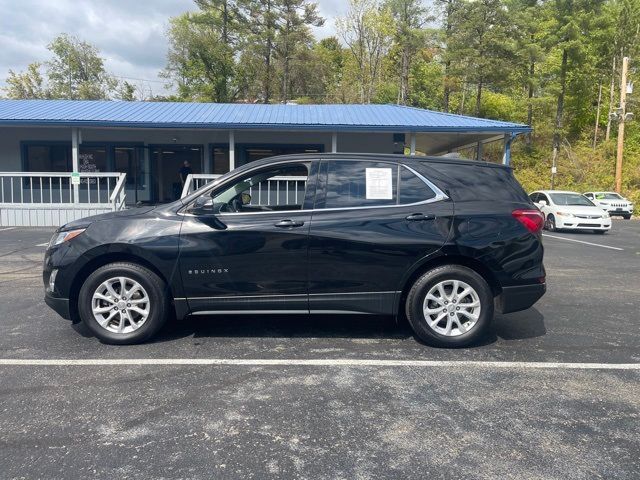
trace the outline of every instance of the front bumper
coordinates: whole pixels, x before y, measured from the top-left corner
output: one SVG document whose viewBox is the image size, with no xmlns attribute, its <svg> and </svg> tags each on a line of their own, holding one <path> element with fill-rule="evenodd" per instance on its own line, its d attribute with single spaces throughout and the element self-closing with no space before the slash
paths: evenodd
<svg viewBox="0 0 640 480">
<path fill-rule="evenodd" d="M 502 293 L 496 297 L 495 304 L 497 310 L 502 313 L 509 313 L 524 310 L 529 308 L 539 300 L 543 296 L 546 291 L 546 283 L 540 283 L 531 285 L 504 287 L 502 289 Z"/>
<path fill-rule="evenodd" d="M 601 219 L 591 219 L 572 217 L 566 219 L 556 218 L 556 228 L 559 229 L 586 230 L 611 230 L 611 218 Z"/>
<path fill-rule="evenodd" d="M 46 292 L 44 299 L 46 304 L 62 317 L 66 319 L 71 320 L 71 315 L 70 310 L 69 299 L 63 298 L 55 297 Z"/>
<path fill-rule="evenodd" d="M 608 212 L 610 216 L 619 216 L 632 215 L 633 213 L 633 209 L 626 208 L 622 208 L 606 207 L 606 211 Z"/>
</svg>

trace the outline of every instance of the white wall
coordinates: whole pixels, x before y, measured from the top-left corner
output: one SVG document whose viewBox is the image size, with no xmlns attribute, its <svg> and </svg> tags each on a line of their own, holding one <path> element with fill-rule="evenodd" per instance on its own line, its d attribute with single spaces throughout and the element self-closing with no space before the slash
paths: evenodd
<svg viewBox="0 0 640 480">
<path fill-rule="evenodd" d="M 206 148 L 209 143 L 228 143 L 228 131 L 214 130 L 177 130 L 155 129 L 103 129 L 81 128 L 82 142 L 142 142 L 146 145 L 153 144 L 193 144 L 202 145 Z M 58 141 L 71 142 L 71 129 L 56 127 L 0 127 L 0 171 L 21 171 L 20 145 L 22 141 Z M 268 131 L 264 130 L 256 131 L 238 130 L 235 134 L 235 144 L 250 143 L 323 144 L 325 152 L 331 152 L 331 132 Z M 361 152 L 394 153 L 393 133 L 338 133 L 338 151 L 347 152 Z"/>
</svg>

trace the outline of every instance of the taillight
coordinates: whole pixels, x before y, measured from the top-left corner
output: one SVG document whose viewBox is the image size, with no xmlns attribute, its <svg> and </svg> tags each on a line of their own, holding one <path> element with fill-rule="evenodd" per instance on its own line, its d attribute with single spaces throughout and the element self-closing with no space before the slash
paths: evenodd
<svg viewBox="0 0 640 480">
<path fill-rule="evenodd" d="M 533 233 L 537 233 L 543 228 L 544 222 L 544 217 L 542 213 L 538 210 L 532 209 L 517 209 L 512 212 L 512 216 L 522 224 L 529 232 Z"/>
</svg>

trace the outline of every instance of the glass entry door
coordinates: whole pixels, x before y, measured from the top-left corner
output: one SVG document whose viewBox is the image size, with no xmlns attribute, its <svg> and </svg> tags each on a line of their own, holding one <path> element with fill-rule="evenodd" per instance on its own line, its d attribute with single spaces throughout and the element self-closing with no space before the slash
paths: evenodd
<svg viewBox="0 0 640 480">
<path fill-rule="evenodd" d="M 151 164 L 155 172 L 155 176 L 157 183 L 156 198 L 159 203 L 171 202 L 180 198 L 183 186 L 182 179 L 184 173 L 189 171 L 195 174 L 202 172 L 203 152 L 203 145 L 156 145 L 150 147 L 150 154 Z"/>
</svg>

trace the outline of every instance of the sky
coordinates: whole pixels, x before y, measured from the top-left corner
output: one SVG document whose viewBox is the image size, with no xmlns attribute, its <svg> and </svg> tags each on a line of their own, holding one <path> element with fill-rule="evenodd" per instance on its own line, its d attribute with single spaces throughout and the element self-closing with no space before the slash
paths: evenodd
<svg viewBox="0 0 640 480">
<path fill-rule="evenodd" d="M 60 33 L 69 33 L 96 46 L 105 60 L 107 70 L 122 80 L 127 79 L 145 89 L 145 93 L 160 94 L 165 93 L 163 81 L 158 78 L 158 73 L 165 65 L 167 46 L 166 32 L 169 18 L 195 8 L 192 0 L 0 0 L 0 57 L 0 87 L 4 85 L 10 69 L 17 72 L 25 70 L 27 65 L 35 61 L 44 61 L 50 57 L 46 46 Z M 316 0 L 322 15 L 326 19 L 325 26 L 315 29 L 318 39 L 335 34 L 335 17 L 346 12 L 347 0 Z"/>
</svg>

